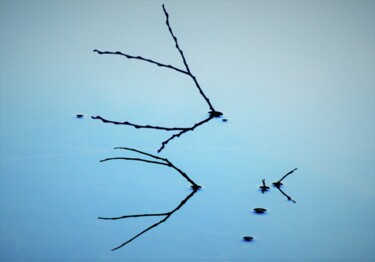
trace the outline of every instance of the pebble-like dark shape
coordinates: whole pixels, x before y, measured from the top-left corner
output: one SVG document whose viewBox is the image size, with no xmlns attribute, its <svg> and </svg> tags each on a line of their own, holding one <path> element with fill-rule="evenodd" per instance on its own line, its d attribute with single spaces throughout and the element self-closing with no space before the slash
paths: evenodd
<svg viewBox="0 0 375 262">
<path fill-rule="evenodd" d="M 253 209 L 255 213 L 262 214 L 266 212 L 267 210 L 264 208 L 255 208 Z"/>
<path fill-rule="evenodd" d="M 244 241 L 248 241 L 248 242 L 253 240 L 253 237 L 249 236 L 244 236 L 243 239 Z"/>
<path fill-rule="evenodd" d="M 210 116 L 215 117 L 220 117 L 224 114 L 222 112 L 216 111 L 211 111 L 209 112 Z"/>
<path fill-rule="evenodd" d="M 83 118 L 84 115 L 82 114 L 77 114 L 76 117 L 79 118 Z"/>
</svg>

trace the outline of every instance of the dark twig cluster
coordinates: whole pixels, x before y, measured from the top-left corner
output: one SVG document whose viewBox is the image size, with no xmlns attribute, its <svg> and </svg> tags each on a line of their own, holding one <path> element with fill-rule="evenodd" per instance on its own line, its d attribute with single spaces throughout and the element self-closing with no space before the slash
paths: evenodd
<svg viewBox="0 0 375 262">
<path fill-rule="evenodd" d="M 196 193 L 198 189 L 194 188 L 192 192 L 174 209 L 172 211 L 163 213 L 145 214 L 128 215 L 119 217 L 110 217 L 108 218 L 104 217 L 100 217 L 97 219 L 108 220 L 114 220 L 130 218 L 143 217 L 150 217 L 163 216 L 165 217 L 161 220 L 142 231 L 138 234 L 133 237 L 120 245 L 112 249 L 112 251 L 116 250 L 126 245 L 148 231 L 158 226 L 164 222 L 165 222 L 170 218 L 172 214 L 179 210 L 183 205 L 185 205 L 188 200 Z"/>
<path fill-rule="evenodd" d="M 132 148 L 122 147 L 117 147 L 114 149 L 121 149 L 136 152 L 150 157 L 161 161 L 157 161 L 140 158 L 119 157 L 117 157 L 107 158 L 100 161 L 101 162 L 103 162 L 111 160 L 122 160 L 139 161 L 154 164 L 163 165 L 171 168 L 175 170 L 188 181 L 190 182 L 192 186 L 191 187 L 195 190 L 200 188 L 202 187 L 197 184 L 191 179 L 189 177 L 187 174 L 173 164 L 166 158 L 164 158 L 157 156 L 138 150 Z"/>
<path fill-rule="evenodd" d="M 274 187 L 276 187 L 283 195 L 287 197 L 288 200 L 293 202 L 296 203 L 296 201 L 294 200 L 281 189 L 282 184 L 283 185 L 282 181 L 288 176 L 297 170 L 297 168 L 295 168 L 284 175 L 281 179 L 276 182 L 274 182 L 272 183 Z M 262 179 L 262 186 L 259 187 L 262 194 L 263 193 L 267 191 L 271 188 L 267 186 L 266 187 L 265 179 Z"/>
<path fill-rule="evenodd" d="M 203 91 L 196 78 L 192 73 L 187 63 L 186 59 L 182 50 L 179 45 L 178 40 L 173 31 L 169 21 L 169 15 L 165 8 L 163 4 L 163 9 L 166 19 L 166 24 L 171 35 L 174 41 L 176 48 L 180 54 L 185 68 L 183 69 L 170 65 L 162 63 L 140 56 L 129 55 L 119 51 L 114 52 L 106 51 L 100 51 L 96 49 L 93 51 L 101 55 L 104 54 L 118 55 L 123 56 L 128 59 L 133 59 L 142 61 L 157 65 L 157 66 L 162 67 L 168 68 L 188 76 L 192 79 L 196 87 L 201 95 L 208 105 L 210 110 L 209 117 L 195 124 L 191 127 L 180 128 L 176 127 L 166 127 L 146 125 L 140 125 L 131 123 L 126 121 L 122 122 L 108 120 L 100 116 L 92 116 L 92 119 L 98 119 L 105 123 L 110 123 L 118 125 L 125 125 L 132 126 L 136 128 L 143 128 L 160 130 L 169 131 L 180 131 L 169 138 L 163 142 L 162 141 L 162 146 L 158 149 L 158 153 L 160 153 L 170 141 L 177 137 L 179 137 L 183 134 L 189 131 L 192 131 L 199 126 L 210 121 L 211 120 L 216 117 L 221 117 L 223 114 L 220 112 L 215 110 L 210 101 Z"/>
</svg>

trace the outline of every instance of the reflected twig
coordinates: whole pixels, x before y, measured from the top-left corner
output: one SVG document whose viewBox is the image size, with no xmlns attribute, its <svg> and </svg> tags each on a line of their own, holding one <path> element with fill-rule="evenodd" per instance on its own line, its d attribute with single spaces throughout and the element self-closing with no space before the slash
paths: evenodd
<svg viewBox="0 0 375 262">
<path fill-rule="evenodd" d="M 281 189 L 280 187 L 276 187 L 283 195 L 287 197 L 288 200 L 293 202 L 296 203 L 296 201 L 294 200 Z"/>
<path fill-rule="evenodd" d="M 198 189 L 202 187 L 197 184 L 191 179 L 189 177 L 187 174 L 173 164 L 166 158 L 164 158 L 157 156 L 138 150 L 132 148 L 122 147 L 117 147 L 114 149 L 121 149 L 136 152 L 153 158 L 158 160 L 162 160 L 160 162 L 158 161 L 149 160 L 141 158 L 118 157 L 113 157 L 104 159 L 99 162 L 103 162 L 111 160 L 124 160 L 139 161 L 154 164 L 163 165 L 172 168 L 182 175 L 185 179 L 189 181 L 192 185 L 191 187 L 194 189 Z"/>
<path fill-rule="evenodd" d="M 171 215 L 181 208 L 197 191 L 199 189 L 195 188 L 194 188 L 192 192 L 174 209 L 172 211 L 164 213 L 150 214 L 142 214 L 130 215 L 118 217 L 112 217 L 108 218 L 100 217 L 97 219 L 108 220 L 115 220 L 129 218 L 136 217 L 157 216 L 165 216 L 163 219 L 152 225 L 133 237 L 127 241 L 116 247 L 111 250 L 112 251 L 116 250 L 126 245 L 140 236 L 153 228 L 157 227 L 158 226 L 169 219 Z"/>
<path fill-rule="evenodd" d="M 275 182 L 273 182 L 274 187 L 276 187 L 283 195 L 287 197 L 288 200 L 293 202 L 296 203 L 296 201 L 294 200 L 281 189 L 281 186 L 284 184 L 280 182 L 287 177 L 287 176 L 291 174 L 297 170 L 297 168 L 294 169 L 285 174 L 279 181 Z"/>
<path fill-rule="evenodd" d="M 162 6 L 166 19 L 166 24 L 171 35 L 175 43 L 175 46 L 179 53 L 182 59 L 185 69 L 181 69 L 174 66 L 162 63 L 140 56 L 129 55 L 119 51 L 114 52 L 108 51 L 101 51 L 96 49 L 93 51 L 101 55 L 103 54 L 118 55 L 122 56 L 128 59 L 133 59 L 157 65 L 157 66 L 162 67 L 168 68 L 188 76 L 192 79 L 196 87 L 201 95 L 208 105 L 210 110 L 209 117 L 195 124 L 191 127 L 186 127 L 182 128 L 176 127 L 168 127 L 145 125 L 140 125 L 131 123 L 127 121 L 121 122 L 108 120 L 100 116 L 92 116 L 92 119 L 98 119 L 105 123 L 110 123 L 118 125 L 125 125 L 132 126 L 136 128 L 143 128 L 160 130 L 169 131 L 181 131 L 178 133 L 173 135 L 162 143 L 161 147 L 159 148 L 158 153 L 160 153 L 170 141 L 177 137 L 179 137 L 183 134 L 189 131 L 193 131 L 197 127 L 207 122 L 216 117 L 221 117 L 223 114 L 220 112 L 215 110 L 211 103 L 209 99 L 205 94 L 199 84 L 196 78 L 191 72 L 183 52 L 179 45 L 177 38 L 174 34 L 171 26 L 169 20 L 169 15 L 165 8 L 164 3 Z"/>
</svg>

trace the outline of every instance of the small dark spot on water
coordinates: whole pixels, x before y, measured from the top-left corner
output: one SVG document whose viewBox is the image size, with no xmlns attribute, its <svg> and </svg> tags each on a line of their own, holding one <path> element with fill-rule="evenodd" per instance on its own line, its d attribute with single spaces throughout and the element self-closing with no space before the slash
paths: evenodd
<svg viewBox="0 0 375 262">
<path fill-rule="evenodd" d="M 222 122 L 227 122 L 229 120 L 227 119 L 222 119 Z"/>
<path fill-rule="evenodd" d="M 222 112 L 216 111 L 211 111 L 209 112 L 210 116 L 215 117 L 220 117 L 224 114 Z"/>
<path fill-rule="evenodd" d="M 253 209 L 255 213 L 260 214 L 262 214 L 266 212 L 267 210 L 264 208 L 255 208 Z"/>
<path fill-rule="evenodd" d="M 253 237 L 249 236 L 244 236 L 243 239 L 244 241 L 249 242 L 253 240 Z"/>
<path fill-rule="evenodd" d="M 84 115 L 82 114 L 77 114 L 76 117 L 79 118 L 83 118 Z"/>
</svg>

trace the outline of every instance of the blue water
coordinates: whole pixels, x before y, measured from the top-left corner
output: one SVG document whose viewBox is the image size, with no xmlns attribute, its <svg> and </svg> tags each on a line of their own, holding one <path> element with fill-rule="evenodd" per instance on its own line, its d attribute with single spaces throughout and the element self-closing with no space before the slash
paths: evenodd
<svg viewBox="0 0 375 262">
<path fill-rule="evenodd" d="M 106 221 L 97 218 L 172 211 L 191 193 L 190 184 L 174 170 L 165 166 L 132 161 L 98 161 L 110 157 L 141 157 L 137 153 L 112 149 L 117 146 L 126 146 L 153 154 L 172 133 L 106 124 L 89 117 L 99 115 L 113 120 L 164 126 L 190 126 L 207 117 L 208 107 L 189 77 L 168 69 L 112 55 L 98 55 L 91 50 L 123 51 L 183 68 L 183 64 L 166 26 L 161 1 L 2 1 L 0 7 L 0 261 L 185 260 L 234 260 L 299 261 L 304 260 L 375 261 L 375 164 L 375 3 L 369 1 L 165 1 L 171 24 L 193 73 L 216 109 L 224 113 L 227 122 L 215 119 L 170 142 L 160 154 L 182 170 L 203 187 L 165 222 L 118 250 L 109 251 L 163 218 L 143 217 Z M 293 204 L 274 187 L 264 194 L 259 191 L 263 179 L 270 185 L 295 167 L 299 169 L 284 180 L 282 190 L 297 202 Z M 268 210 L 263 216 L 252 213 L 257 206 Z M 253 236 L 251 243 L 242 241 L 243 236 Z M 79 120 L 75 114 L 85 114 Z"/>
</svg>

